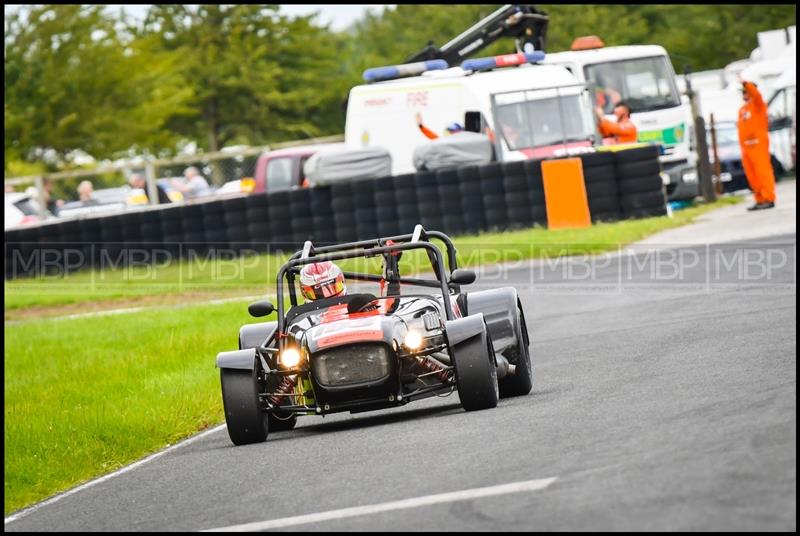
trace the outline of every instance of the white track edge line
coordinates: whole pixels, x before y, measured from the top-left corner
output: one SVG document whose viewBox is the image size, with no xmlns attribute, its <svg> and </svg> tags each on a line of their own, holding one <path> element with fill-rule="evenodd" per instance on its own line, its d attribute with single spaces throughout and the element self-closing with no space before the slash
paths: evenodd
<svg viewBox="0 0 800 536">
<path fill-rule="evenodd" d="M 480 488 L 476 488 L 374 504 L 340 509 L 289 517 L 204 530 L 203 532 L 234 532 L 259 531 L 325 521 L 335 520 L 358 516 L 374 514 L 391 511 L 473 499 L 524 491 L 533 491 L 544 490 L 559 477 L 551 477 Z"/>
</svg>

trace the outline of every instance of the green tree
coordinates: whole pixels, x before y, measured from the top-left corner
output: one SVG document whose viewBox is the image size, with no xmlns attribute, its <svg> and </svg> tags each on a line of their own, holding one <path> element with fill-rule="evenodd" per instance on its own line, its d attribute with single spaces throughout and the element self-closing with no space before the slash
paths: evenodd
<svg viewBox="0 0 800 536">
<path fill-rule="evenodd" d="M 157 39 L 162 52 L 181 59 L 177 68 L 188 87 L 192 87 L 191 111 L 172 116 L 167 126 L 173 131 L 197 140 L 211 152 L 231 143 L 259 143 L 338 132 L 340 125 L 329 122 L 338 115 L 328 112 L 336 107 L 341 76 L 336 57 L 341 46 L 335 35 L 326 29 L 314 26 L 309 17 L 290 18 L 280 14 L 275 5 L 199 5 L 195 10 L 182 5 L 154 5 L 148 13 L 141 36 Z"/>
<path fill-rule="evenodd" d="M 52 150 L 61 161 L 72 150 L 81 149 L 99 158 L 110 157 L 135 145 L 153 147 L 169 145 L 174 138 L 164 127 L 166 110 L 171 114 L 182 106 L 187 92 L 165 90 L 162 84 L 171 77 L 171 63 L 150 57 L 140 43 L 130 44 L 120 34 L 118 22 L 105 13 L 102 6 L 62 5 L 45 5 L 20 9 L 6 18 L 5 57 L 5 159 L 37 159 L 44 150 Z"/>
</svg>

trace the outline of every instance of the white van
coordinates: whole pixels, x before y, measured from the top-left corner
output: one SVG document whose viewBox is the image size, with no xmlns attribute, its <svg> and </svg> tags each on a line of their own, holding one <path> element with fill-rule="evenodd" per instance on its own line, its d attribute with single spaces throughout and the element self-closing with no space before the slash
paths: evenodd
<svg viewBox="0 0 800 536">
<path fill-rule="evenodd" d="M 416 146 L 431 142 L 420 130 L 417 123 L 418 113 L 423 125 L 439 135 L 446 135 L 446 128 L 456 122 L 470 130 L 488 133 L 495 139 L 496 160 L 504 161 L 555 155 L 569 151 L 588 150 L 597 139 L 595 119 L 592 112 L 591 97 L 587 87 L 566 69 L 559 66 L 524 64 L 485 72 L 466 71 L 459 67 L 427 72 L 417 76 L 357 86 L 350 91 L 346 116 L 345 143 L 351 147 L 382 146 L 391 153 L 393 174 L 415 172 L 412 156 Z"/>
</svg>

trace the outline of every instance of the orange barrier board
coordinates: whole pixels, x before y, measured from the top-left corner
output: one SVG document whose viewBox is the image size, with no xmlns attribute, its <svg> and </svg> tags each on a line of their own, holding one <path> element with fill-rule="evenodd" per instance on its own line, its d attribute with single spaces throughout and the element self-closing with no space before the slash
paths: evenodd
<svg viewBox="0 0 800 536">
<path fill-rule="evenodd" d="M 544 160 L 541 164 L 548 222 L 548 228 L 552 229 L 567 228 L 579 228 L 592 226 L 582 168 L 582 162 L 580 158 L 566 158 L 568 159 Z"/>
</svg>

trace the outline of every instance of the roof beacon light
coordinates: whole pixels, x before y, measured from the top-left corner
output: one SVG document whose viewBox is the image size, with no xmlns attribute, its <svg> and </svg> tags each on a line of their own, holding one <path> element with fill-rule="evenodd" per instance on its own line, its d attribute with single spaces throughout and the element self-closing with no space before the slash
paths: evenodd
<svg viewBox="0 0 800 536">
<path fill-rule="evenodd" d="M 576 38 L 573 42 L 571 46 L 571 51 L 586 50 L 595 49 L 604 47 L 604 43 L 598 36 L 592 35 L 590 36 L 585 36 Z"/>
<path fill-rule="evenodd" d="M 463 61 L 461 66 L 463 70 L 478 71 L 524 64 L 542 61 L 546 57 L 543 51 L 535 51 L 531 53 L 519 53 L 472 59 Z"/>
<path fill-rule="evenodd" d="M 369 83 L 394 79 L 398 78 L 418 75 L 431 70 L 443 70 L 449 68 L 448 64 L 445 60 L 438 59 L 399 65 L 371 68 L 364 71 L 363 76 L 364 80 Z"/>
</svg>

